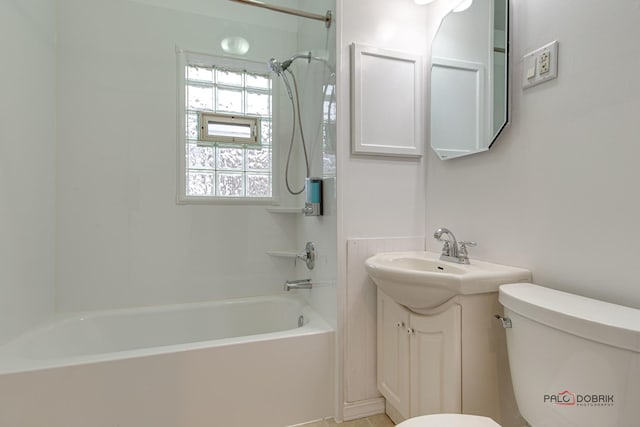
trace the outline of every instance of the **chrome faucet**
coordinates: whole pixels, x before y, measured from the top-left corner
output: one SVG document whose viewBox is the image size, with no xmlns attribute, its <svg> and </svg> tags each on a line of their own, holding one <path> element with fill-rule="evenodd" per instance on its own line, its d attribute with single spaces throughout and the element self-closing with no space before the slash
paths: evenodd
<svg viewBox="0 0 640 427">
<path fill-rule="evenodd" d="M 298 280 L 287 280 L 284 285 L 284 291 L 289 291 L 293 289 L 311 289 L 312 287 L 311 279 L 300 279 Z"/>
<path fill-rule="evenodd" d="M 434 233 L 434 238 L 439 241 L 444 243 L 440 258 L 441 260 L 463 264 L 469 264 L 470 262 L 468 256 L 467 247 L 473 247 L 477 246 L 477 242 L 464 241 L 458 242 L 452 232 L 445 228 L 439 228 Z M 447 235 L 449 239 L 443 239 L 442 235 Z"/>
</svg>

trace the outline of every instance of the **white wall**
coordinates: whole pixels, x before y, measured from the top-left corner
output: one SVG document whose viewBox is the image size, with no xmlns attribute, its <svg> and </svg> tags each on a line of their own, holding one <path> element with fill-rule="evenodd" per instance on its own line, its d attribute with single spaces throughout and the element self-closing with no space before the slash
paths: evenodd
<svg viewBox="0 0 640 427">
<path fill-rule="evenodd" d="M 223 36 L 242 34 L 251 41 L 250 58 L 261 62 L 273 57 L 284 60 L 299 50 L 298 44 L 317 53 L 335 47 L 335 25 L 328 33 L 321 23 L 222 1 L 215 5 L 194 0 L 179 4 L 157 0 L 111 2 L 63 0 L 2 4 L 3 34 L 5 40 L 15 40 L 7 52 L 2 81 L 2 118 L 13 126 L 2 126 L 2 194 L 8 202 L 0 210 L 3 227 L 2 251 L 3 261 L 0 304 L 9 321 L 1 322 L 0 341 L 51 314 L 57 280 L 57 308 L 64 311 L 177 302 L 279 292 L 283 281 L 296 276 L 292 260 L 268 257 L 264 251 L 301 249 L 306 240 L 322 240 L 316 281 L 328 284 L 326 292 L 317 291 L 311 300 L 330 319 L 335 318 L 335 195 L 327 216 L 321 219 L 267 213 L 264 206 L 177 206 L 175 202 L 176 184 L 176 46 L 221 55 L 219 42 Z M 301 198 L 284 194 L 282 176 L 290 127 L 290 105 L 278 80 L 276 84 L 276 109 L 286 117 L 276 128 L 274 170 L 281 205 L 301 205 Z M 320 14 L 333 7 L 331 1 L 314 5 Z M 322 143 L 316 158 L 322 175 Z M 317 223 L 308 234 L 302 221 Z M 234 17 L 238 20 L 218 20 L 215 16 Z M 296 6 L 297 2 L 283 1 L 286 6 Z M 41 115 L 35 121 L 32 110 Z"/>
<path fill-rule="evenodd" d="M 266 250 L 292 250 L 295 244 L 295 224 L 289 216 L 267 213 L 264 206 L 176 206 L 176 45 L 191 50 L 221 54 L 220 39 L 241 32 L 251 43 L 250 58 L 266 62 L 269 57 L 286 58 L 295 50 L 295 28 L 278 30 L 268 27 L 223 21 L 209 16 L 127 1 L 59 0 L 59 23 L 58 109 L 59 113 L 58 188 L 58 269 L 57 273 L 58 307 L 62 311 L 183 302 L 279 292 L 283 282 L 293 274 L 293 262 L 266 256 Z M 276 143 L 284 153 L 282 138 L 276 137 Z M 274 170 L 282 166 L 282 159 L 275 159 Z"/>
<path fill-rule="evenodd" d="M 339 170 L 342 174 L 342 193 L 339 197 L 343 214 L 343 235 L 347 237 L 386 236 L 408 236 L 424 231 L 424 179 L 421 160 L 410 160 L 376 156 L 351 156 L 349 104 L 349 45 L 355 42 L 398 51 L 424 55 L 426 48 L 424 33 L 424 9 L 409 2 L 363 1 L 343 1 L 341 16 L 342 32 L 340 43 L 340 58 L 339 97 L 341 106 L 339 118 L 340 156 L 342 163 Z"/>
<path fill-rule="evenodd" d="M 531 268 L 538 283 L 640 308 L 640 295 L 632 268 L 640 251 L 634 243 L 639 235 L 640 202 L 635 196 L 636 162 L 640 151 L 636 136 L 640 133 L 640 82 L 635 74 L 639 68 L 640 8 L 637 1 L 628 0 L 612 3 L 592 1 L 566 2 L 513 0 L 512 75 L 516 83 L 512 89 L 512 125 L 488 153 L 443 162 L 429 149 L 425 163 L 426 185 L 421 179 L 421 167 L 387 159 L 360 159 L 349 154 L 349 112 L 341 107 L 339 129 L 341 152 L 339 199 L 339 250 L 348 237 L 427 234 L 427 250 L 439 251 L 441 246 L 430 238 L 432 230 L 444 226 L 452 229 L 460 239 L 475 240 L 481 245 L 473 249 L 470 257 Z M 426 42 L 420 47 L 425 55 L 430 55 L 430 43 L 444 15 L 456 1 L 436 1 L 421 13 L 407 2 L 341 1 L 341 31 L 339 35 L 340 87 L 348 88 L 348 44 L 355 40 L 393 49 L 403 49 L 417 39 Z M 554 39 L 560 40 L 560 78 L 523 93 L 518 84 L 522 71 L 521 56 Z M 353 284 L 345 280 L 344 253 L 339 253 L 340 330 L 341 346 L 353 320 L 344 303 Z M 350 365 L 340 366 L 346 392 L 343 401 L 348 401 Z M 368 363 L 370 356 L 362 351 L 355 359 L 361 363 Z M 339 106 L 349 106 L 346 92 L 341 91 Z M 601 55 L 595 64 L 592 56 L 597 52 Z"/>
<path fill-rule="evenodd" d="M 273 11 L 268 11 L 262 8 L 254 7 L 239 3 L 227 0 L 130 0 L 130 1 L 182 12 L 228 20 L 248 26 L 256 25 L 269 27 L 274 29 L 295 28 L 297 20 L 295 16 Z M 299 8 L 300 0 L 270 0 L 269 4 L 292 8 Z"/>
<path fill-rule="evenodd" d="M 376 408 L 375 400 L 379 395 L 375 388 L 362 389 L 360 382 L 370 383 L 369 379 L 360 377 L 362 370 L 353 365 L 362 362 L 371 363 L 371 345 L 375 348 L 375 334 L 363 340 L 368 343 L 357 356 L 345 354 L 347 331 L 360 331 L 364 334 L 371 335 L 370 323 L 375 317 L 375 301 L 368 298 L 351 300 L 347 311 L 347 295 L 370 294 L 370 289 L 360 288 L 375 286 L 370 282 L 349 282 L 347 278 L 347 239 L 372 237 L 383 238 L 424 235 L 425 197 L 424 160 L 405 160 L 386 157 L 352 156 L 351 151 L 349 44 L 356 42 L 382 48 L 424 55 L 428 46 L 425 34 L 426 8 L 417 6 L 412 1 L 360 0 L 348 0 L 338 2 L 338 138 L 339 143 L 338 176 L 338 255 L 339 342 L 343 357 L 339 362 L 338 368 L 343 380 L 343 395 L 338 397 L 340 408 L 347 408 L 348 414 L 367 409 L 366 402 L 373 399 L 373 404 L 367 408 Z M 364 264 L 357 266 L 349 266 L 349 275 L 355 275 L 354 268 L 364 269 Z M 363 328 L 359 329 L 362 319 L 366 319 Z M 358 402 L 366 403 L 363 408 Z M 349 396 L 349 390 L 355 391 Z"/>
<path fill-rule="evenodd" d="M 0 63 L 0 159 L 0 289 L 0 343 L 48 316 L 53 310 L 54 297 L 55 241 L 55 189 L 56 125 L 55 99 L 56 95 L 55 58 L 56 39 L 55 2 L 50 0 L 0 1 L 0 37 L 3 41 L 3 51 Z"/>
<path fill-rule="evenodd" d="M 640 290 L 635 269 L 640 249 L 635 243 L 640 236 L 640 200 L 637 196 L 640 120 L 640 80 L 637 75 L 640 64 L 640 4 L 632 0 L 605 2 L 591 0 L 572 2 L 512 0 L 512 124 L 488 153 L 443 162 L 430 152 L 427 165 L 427 231 L 442 225 L 452 229 L 459 239 L 478 241 L 479 246 L 471 251 L 471 258 L 526 267 L 532 270 L 535 283 L 640 308 Z M 523 55 L 555 39 L 560 42 L 559 79 L 524 91 L 520 87 Z M 428 239 L 428 249 L 437 250 L 440 245 Z"/>
</svg>

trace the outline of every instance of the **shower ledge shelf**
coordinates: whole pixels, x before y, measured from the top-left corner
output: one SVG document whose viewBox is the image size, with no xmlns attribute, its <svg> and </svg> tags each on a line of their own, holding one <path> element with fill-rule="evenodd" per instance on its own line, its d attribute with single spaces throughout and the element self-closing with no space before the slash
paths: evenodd
<svg viewBox="0 0 640 427">
<path fill-rule="evenodd" d="M 269 250 L 265 252 L 267 253 L 266 254 L 274 257 L 289 258 L 293 258 L 293 259 L 297 258 L 298 254 L 298 252 L 294 251 L 285 251 L 273 250 Z"/>
<path fill-rule="evenodd" d="M 289 207 L 274 206 L 266 208 L 267 211 L 272 213 L 289 214 L 299 214 L 303 212 L 303 208 L 301 207 Z"/>
</svg>

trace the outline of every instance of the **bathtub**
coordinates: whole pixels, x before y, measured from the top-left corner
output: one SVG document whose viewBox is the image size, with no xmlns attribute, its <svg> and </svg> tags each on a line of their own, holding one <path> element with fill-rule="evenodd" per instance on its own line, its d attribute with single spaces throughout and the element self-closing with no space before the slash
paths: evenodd
<svg viewBox="0 0 640 427">
<path fill-rule="evenodd" d="M 333 329 L 301 300 L 291 294 L 202 303 L 134 309 L 100 311 L 62 315 L 0 347 L 0 426 L 84 427 L 103 426 L 133 427 L 250 426 L 281 427 L 330 416 L 332 412 L 333 374 Z"/>
</svg>

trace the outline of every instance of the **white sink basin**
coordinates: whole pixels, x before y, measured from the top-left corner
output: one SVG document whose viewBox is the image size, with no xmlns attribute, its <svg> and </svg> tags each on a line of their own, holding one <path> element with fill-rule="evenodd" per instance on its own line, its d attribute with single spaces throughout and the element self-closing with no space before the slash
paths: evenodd
<svg viewBox="0 0 640 427">
<path fill-rule="evenodd" d="M 438 306 L 457 295 L 466 295 L 484 293 L 497 292 L 499 285 L 508 283 L 530 281 L 531 273 L 525 269 L 472 260 L 470 265 L 458 264 L 439 260 L 439 254 L 428 252 L 388 252 L 378 254 L 367 259 L 365 265 L 367 272 L 376 285 L 387 295 L 400 304 L 415 309 L 426 309 Z"/>
</svg>

